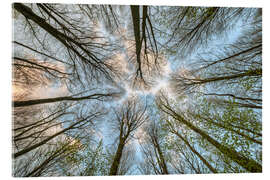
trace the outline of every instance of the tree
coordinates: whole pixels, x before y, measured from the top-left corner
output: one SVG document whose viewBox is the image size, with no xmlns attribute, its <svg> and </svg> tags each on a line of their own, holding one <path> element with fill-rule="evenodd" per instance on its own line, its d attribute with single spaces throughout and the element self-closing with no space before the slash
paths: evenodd
<svg viewBox="0 0 270 180">
<path fill-rule="evenodd" d="M 216 173 L 218 172 L 204 157 L 193 147 L 192 146 L 188 141 L 188 140 L 181 135 L 178 131 L 173 128 L 172 124 L 168 121 L 167 121 L 170 127 L 170 132 L 174 134 L 182 140 L 189 148 L 193 153 L 197 155 L 200 160 L 207 166 L 212 173 Z"/>
<path fill-rule="evenodd" d="M 166 99 L 159 99 L 159 108 L 165 113 L 169 115 L 181 123 L 182 123 L 208 141 L 220 151 L 227 156 L 240 165 L 248 171 L 253 172 L 261 172 L 262 170 L 262 166 L 251 158 L 248 158 L 240 154 L 234 149 L 231 148 L 224 145 L 223 145 L 211 137 L 205 132 L 197 127 L 188 120 L 178 113 L 173 110 Z"/>
<path fill-rule="evenodd" d="M 164 150 L 161 149 L 163 149 L 160 142 L 161 142 L 162 136 L 160 132 L 161 130 L 154 122 L 147 127 L 147 141 L 143 144 L 141 144 L 142 151 L 144 155 L 144 157 L 148 160 L 146 160 L 151 166 L 155 173 L 156 174 L 170 174 L 168 170 L 167 163 L 165 159 Z"/>
<path fill-rule="evenodd" d="M 143 5 L 142 23 L 140 23 L 140 7 L 131 5 L 130 7 L 132 16 L 133 28 L 136 45 L 136 59 L 138 66 L 136 72 L 136 78 L 139 76 L 140 79 L 144 81 L 144 79 L 142 70 L 141 53 L 143 43 L 144 41 L 144 61 L 148 61 L 148 53 L 147 37 L 152 49 L 151 50 L 155 55 L 155 63 L 157 64 L 158 53 L 157 44 L 154 33 L 153 27 L 148 14 L 148 7 Z M 148 27 L 149 25 L 150 29 L 149 31 Z M 147 33 L 148 37 L 146 35 L 146 31 Z M 148 21 L 148 25 L 147 27 L 147 23 Z"/>
<path fill-rule="evenodd" d="M 28 24 L 32 27 L 30 21 L 30 20 L 36 24 L 45 31 L 60 42 L 66 49 L 72 64 L 75 72 L 82 70 L 89 78 L 89 75 L 97 79 L 99 75 L 103 74 L 106 78 L 110 78 L 112 70 L 109 65 L 104 62 L 105 61 L 101 59 L 102 55 L 98 57 L 96 52 L 91 51 L 92 47 L 103 50 L 102 46 L 96 46 L 94 42 L 91 42 L 91 40 L 97 38 L 97 37 L 91 35 L 88 28 L 83 29 L 78 25 L 72 24 L 78 20 L 72 19 L 71 16 L 63 15 L 59 9 L 50 5 L 44 4 L 37 4 L 37 7 L 43 17 L 41 17 L 32 11 L 32 9 L 25 5 L 20 3 L 14 3 L 13 7 L 25 17 Z M 55 22 L 52 25 L 47 22 L 45 18 L 47 18 Z M 80 74 L 76 73 L 79 81 L 81 81 Z M 59 30 L 55 27 L 61 26 L 61 30 Z M 34 28 L 32 28 L 34 34 L 36 34 Z M 77 58 L 81 60 L 79 63 L 76 59 Z M 106 46 L 106 43 L 100 45 Z"/>
<path fill-rule="evenodd" d="M 142 109 L 142 108 L 137 105 L 135 100 L 128 100 L 124 106 L 122 107 L 120 111 L 115 113 L 119 132 L 119 140 L 116 152 L 115 153 L 112 164 L 110 168 L 110 170 L 109 174 L 112 175 L 117 175 L 119 166 L 121 161 L 122 154 L 126 144 L 130 141 L 133 136 L 134 131 L 138 128 L 146 121 L 147 117 L 145 113 L 146 111 L 146 107 Z"/>
<path fill-rule="evenodd" d="M 250 12 L 251 14 L 252 9 L 244 8 L 236 8 L 214 7 L 162 7 L 158 9 L 162 15 L 158 19 L 160 23 L 165 25 L 164 29 L 165 28 L 170 30 L 168 34 L 166 31 L 162 33 L 167 37 L 167 42 L 163 44 L 166 46 L 168 51 L 173 51 L 173 49 L 179 49 L 179 53 L 180 57 L 185 57 L 185 55 L 191 54 L 194 50 L 202 45 L 205 47 L 210 42 L 218 35 L 226 34 L 226 32 L 230 30 L 230 27 L 235 26 L 236 22 L 242 17 L 244 19 L 248 19 Z"/>
<path fill-rule="evenodd" d="M 262 100 L 261 92 L 262 62 L 262 42 L 261 35 L 262 27 L 260 22 L 251 30 L 247 31 L 234 42 L 229 45 L 223 46 L 222 49 L 217 49 L 213 52 L 203 52 L 199 53 L 193 62 L 185 69 L 176 74 L 173 75 L 172 82 L 175 89 L 178 93 L 186 93 L 190 94 L 199 92 L 206 96 L 212 96 L 226 103 L 229 101 L 223 99 L 232 97 L 239 106 L 260 109 Z M 248 29 L 255 22 L 261 21 L 259 16 L 255 19 L 248 20 L 245 26 Z M 212 88 L 218 89 L 220 93 L 213 92 Z"/>
<path fill-rule="evenodd" d="M 96 113 L 94 113 L 86 117 L 78 117 L 78 120 L 73 123 L 67 127 L 58 132 L 55 133 L 38 143 L 24 149 L 14 153 L 14 158 L 16 158 L 35 149 L 43 145 L 49 141 L 62 134 L 69 130 L 76 128 L 79 128 L 88 124 L 92 119 L 97 117 L 98 116 L 102 115 L 102 113 L 98 112 Z"/>
</svg>

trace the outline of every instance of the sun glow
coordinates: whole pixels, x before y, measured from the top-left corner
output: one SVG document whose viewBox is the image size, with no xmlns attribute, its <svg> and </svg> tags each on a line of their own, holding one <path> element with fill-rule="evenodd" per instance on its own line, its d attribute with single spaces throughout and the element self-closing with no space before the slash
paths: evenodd
<svg viewBox="0 0 270 180">
<path fill-rule="evenodd" d="M 166 65 L 162 67 L 162 73 L 163 71 L 161 78 L 155 79 L 154 82 L 155 82 L 153 86 L 146 90 L 147 89 L 137 90 L 139 89 L 134 89 L 131 87 L 130 86 L 128 82 L 127 81 L 124 85 L 124 88 L 126 92 L 125 98 L 132 96 L 141 95 L 154 95 L 154 96 L 161 90 L 165 90 L 169 93 L 170 91 L 168 78 L 170 73 L 171 73 L 170 63 L 166 63 Z"/>
<path fill-rule="evenodd" d="M 159 80 L 159 83 L 157 85 L 150 89 L 150 92 L 154 95 L 158 93 L 161 89 L 166 89 L 168 86 L 168 81 L 166 80 Z"/>
<path fill-rule="evenodd" d="M 161 79 L 156 81 L 157 82 L 155 86 L 152 87 L 148 90 L 135 90 L 130 87 L 127 83 L 125 83 L 124 88 L 126 92 L 124 97 L 122 98 L 124 99 L 132 96 L 141 95 L 156 95 L 161 89 L 162 91 L 162 89 L 167 91 L 168 93 L 169 91 L 169 84 L 167 79 Z"/>
</svg>

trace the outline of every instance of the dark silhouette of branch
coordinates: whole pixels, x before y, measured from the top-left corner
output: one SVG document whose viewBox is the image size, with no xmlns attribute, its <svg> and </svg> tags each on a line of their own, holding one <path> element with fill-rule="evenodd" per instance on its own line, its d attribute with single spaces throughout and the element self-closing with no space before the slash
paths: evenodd
<svg viewBox="0 0 270 180">
<path fill-rule="evenodd" d="M 117 94 L 110 93 L 112 94 L 102 94 L 96 93 L 91 95 L 79 97 L 70 96 L 66 96 L 53 98 L 39 99 L 23 101 L 14 101 L 13 103 L 13 107 L 19 107 L 35 105 L 40 104 L 52 103 L 56 102 L 67 101 L 79 101 L 92 99 L 101 100 L 106 97 L 112 97 Z"/>
</svg>

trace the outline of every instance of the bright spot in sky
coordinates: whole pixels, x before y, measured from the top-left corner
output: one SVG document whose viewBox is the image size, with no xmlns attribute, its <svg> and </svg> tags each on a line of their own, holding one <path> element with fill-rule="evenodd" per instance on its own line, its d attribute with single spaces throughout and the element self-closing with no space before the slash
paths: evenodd
<svg viewBox="0 0 270 180">
<path fill-rule="evenodd" d="M 147 90 L 134 90 L 127 85 L 129 84 L 125 84 L 125 85 L 124 89 L 126 90 L 126 94 L 124 98 L 124 99 L 130 96 L 139 95 L 155 95 L 162 89 L 167 89 L 168 87 L 168 80 L 166 79 L 160 79 L 162 80 L 157 80 L 157 85 L 153 86 L 151 89 Z"/>
<path fill-rule="evenodd" d="M 169 75 L 172 71 L 170 67 L 170 63 L 168 61 L 165 66 L 162 67 L 162 78 L 158 79 L 155 80 L 155 85 L 148 90 L 136 90 L 132 89 L 128 83 L 127 82 L 124 84 L 124 88 L 126 92 L 126 95 L 122 98 L 124 99 L 131 96 L 138 95 L 155 95 L 162 89 L 169 91 L 169 86 L 168 79 Z"/>
<path fill-rule="evenodd" d="M 160 90 L 163 88 L 165 89 L 168 85 L 168 81 L 164 79 L 163 80 L 159 80 L 157 85 L 150 89 L 150 92 L 154 95 Z"/>
</svg>

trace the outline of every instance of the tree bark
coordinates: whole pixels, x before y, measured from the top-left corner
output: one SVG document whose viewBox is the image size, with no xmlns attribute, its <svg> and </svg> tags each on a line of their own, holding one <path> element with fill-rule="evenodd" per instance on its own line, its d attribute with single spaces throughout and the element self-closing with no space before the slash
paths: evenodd
<svg viewBox="0 0 270 180">
<path fill-rule="evenodd" d="M 120 141 L 118 145 L 118 146 L 113 162 L 111 166 L 109 175 L 117 175 L 118 170 L 120 163 L 122 155 L 123 149 L 124 149 L 125 141 L 124 139 L 120 139 Z"/>
<path fill-rule="evenodd" d="M 161 160 L 160 164 L 162 172 L 162 174 L 169 174 L 167 166 L 162 152 L 160 147 L 159 144 L 155 138 L 154 145 L 157 149 L 159 156 L 160 162 Z"/>
<path fill-rule="evenodd" d="M 140 29 L 140 19 L 139 6 L 132 6 L 134 5 L 130 6 L 131 10 L 133 25 L 134 34 L 135 38 L 136 46 L 136 57 L 138 65 L 137 73 L 140 73 L 140 76 L 143 80 L 142 76 L 141 61 L 140 55 L 141 53 L 141 46 Z"/>
</svg>

